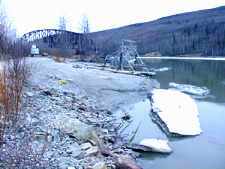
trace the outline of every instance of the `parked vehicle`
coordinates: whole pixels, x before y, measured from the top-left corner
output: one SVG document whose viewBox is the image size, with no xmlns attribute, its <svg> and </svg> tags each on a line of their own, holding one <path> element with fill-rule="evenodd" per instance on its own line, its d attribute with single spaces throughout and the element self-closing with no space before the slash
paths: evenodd
<svg viewBox="0 0 225 169">
<path fill-rule="evenodd" d="M 40 51 L 39 53 L 39 47 L 38 49 L 36 45 L 32 45 L 31 50 L 31 54 L 32 56 L 39 55 Z"/>
</svg>

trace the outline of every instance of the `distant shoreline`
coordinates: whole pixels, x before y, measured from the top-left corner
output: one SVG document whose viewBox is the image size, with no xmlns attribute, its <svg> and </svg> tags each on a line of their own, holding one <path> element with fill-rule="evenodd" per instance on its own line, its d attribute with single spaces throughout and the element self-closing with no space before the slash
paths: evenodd
<svg viewBox="0 0 225 169">
<path fill-rule="evenodd" d="M 202 60 L 217 61 L 225 61 L 225 57 L 206 57 L 208 58 L 204 57 L 139 57 L 137 58 L 144 59 L 160 59 L 175 60 Z"/>
</svg>

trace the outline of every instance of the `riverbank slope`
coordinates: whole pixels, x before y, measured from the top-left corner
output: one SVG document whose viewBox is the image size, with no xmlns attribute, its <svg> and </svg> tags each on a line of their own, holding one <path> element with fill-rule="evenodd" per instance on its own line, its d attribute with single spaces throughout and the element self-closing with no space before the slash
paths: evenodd
<svg viewBox="0 0 225 169">
<path fill-rule="evenodd" d="M 103 70 L 99 70 L 99 64 L 76 62 L 72 60 L 67 60 L 64 62 L 55 62 L 52 58 L 37 57 L 35 58 L 28 58 L 27 61 L 32 67 L 31 72 L 31 76 L 25 88 L 23 110 L 26 115 L 26 119 L 22 124 L 31 130 L 36 139 L 31 142 L 38 146 L 45 145 L 45 149 L 42 160 L 47 161 L 47 168 L 59 168 L 66 169 L 70 167 L 81 168 L 93 168 L 96 166 L 115 168 L 118 163 L 124 162 L 130 165 L 135 157 L 132 151 L 125 148 L 123 140 L 118 131 L 120 127 L 113 112 L 123 106 L 134 103 L 142 99 L 147 97 L 147 92 L 159 84 L 148 78 L 110 72 Z"/>
</svg>

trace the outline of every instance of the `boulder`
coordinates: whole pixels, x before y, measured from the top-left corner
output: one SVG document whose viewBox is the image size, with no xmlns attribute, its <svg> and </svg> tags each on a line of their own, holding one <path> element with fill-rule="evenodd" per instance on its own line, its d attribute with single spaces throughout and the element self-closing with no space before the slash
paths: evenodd
<svg viewBox="0 0 225 169">
<path fill-rule="evenodd" d="M 30 92 L 26 92 L 26 95 L 29 97 L 33 97 L 34 95 L 34 93 Z"/>
<path fill-rule="evenodd" d="M 99 148 L 97 146 L 94 146 L 90 147 L 90 148 L 85 151 L 87 152 L 85 152 L 87 156 L 95 155 L 99 152 Z"/>
<path fill-rule="evenodd" d="M 141 167 L 136 164 L 134 160 L 130 157 L 125 155 L 121 155 L 117 157 L 116 165 L 116 169 L 142 169 Z"/>
<path fill-rule="evenodd" d="M 97 146 L 93 146 L 89 143 L 84 143 L 80 145 L 81 149 L 81 150 L 85 151 L 86 155 L 88 156 L 98 154 L 96 153 L 100 152 L 99 148 Z"/>
<path fill-rule="evenodd" d="M 79 145 L 75 142 L 76 143 L 71 144 L 68 148 L 67 150 L 67 154 L 69 154 L 73 157 L 76 157 L 80 155 L 81 154 L 81 150 Z"/>
<path fill-rule="evenodd" d="M 46 52 L 43 52 L 42 55 L 43 56 L 47 56 L 50 55 Z"/>
<path fill-rule="evenodd" d="M 59 116 L 58 115 L 53 123 L 53 126 L 58 129 L 62 132 L 72 136 L 78 139 L 83 141 L 87 141 L 92 139 L 96 136 L 95 131 L 92 127 L 78 120 L 78 119 L 67 117 L 60 115 Z"/>
<path fill-rule="evenodd" d="M 105 163 L 103 162 L 100 162 L 96 163 L 93 167 L 93 169 L 107 169 L 107 167 Z"/>
<path fill-rule="evenodd" d="M 71 166 L 66 169 L 75 169 L 75 167 L 71 167 Z"/>
<path fill-rule="evenodd" d="M 89 143 L 83 143 L 81 146 L 81 147 L 82 150 L 86 150 L 92 147 L 93 146 Z"/>
<path fill-rule="evenodd" d="M 194 100 L 188 95 L 183 93 L 176 90 L 154 89 L 151 94 L 151 98 L 152 112 L 151 114 L 153 119 L 166 133 L 167 134 L 171 134 L 171 136 L 177 135 L 190 136 L 199 135 L 202 131 L 200 127 L 200 124 L 198 116 L 198 109 L 196 104 Z"/>
</svg>

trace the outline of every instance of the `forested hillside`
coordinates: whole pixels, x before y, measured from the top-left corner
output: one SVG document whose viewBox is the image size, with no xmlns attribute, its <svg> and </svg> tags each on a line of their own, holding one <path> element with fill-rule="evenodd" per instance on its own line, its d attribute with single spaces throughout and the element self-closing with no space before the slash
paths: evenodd
<svg viewBox="0 0 225 169">
<path fill-rule="evenodd" d="M 140 54 L 145 54 L 151 52 L 159 51 L 163 55 L 176 56 L 174 55 L 194 54 L 198 53 L 204 56 L 225 56 L 225 6 L 222 7 L 187 13 L 166 17 L 153 21 L 144 23 L 140 23 L 119 28 L 107 30 L 99 32 L 92 33 L 91 36 L 95 41 L 98 49 L 100 53 L 104 55 L 112 52 L 116 50 L 119 46 L 122 39 L 136 40 Z"/>
</svg>

